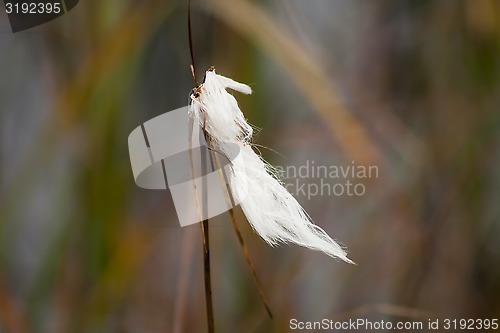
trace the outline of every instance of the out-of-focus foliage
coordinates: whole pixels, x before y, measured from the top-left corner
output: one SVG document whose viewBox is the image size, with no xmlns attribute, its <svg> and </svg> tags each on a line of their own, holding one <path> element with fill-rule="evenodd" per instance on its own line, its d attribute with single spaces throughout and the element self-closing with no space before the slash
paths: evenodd
<svg viewBox="0 0 500 333">
<path fill-rule="evenodd" d="M 500 314 L 500 56 L 500 3 L 495 0 L 309 0 L 246 1 L 242 0 L 193 0 L 193 37 L 198 75 L 213 64 L 221 74 L 252 85 L 253 96 L 236 96 L 249 121 L 261 128 L 256 143 L 277 150 L 280 155 L 261 147 L 263 155 L 275 165 L 300 166 L 310 162 L 326 166 L 360 164 L 378 167 L 378 177 L 362 181 L 367 191 L 363 196 L 295 194 L 315 221 L 346 246 L 357 266 L 350 266 L 299 247 L 270 248 L 254 235 L 238 209 L 238 221 L 275 315 L 274 322 L 267 319 L 226 214 L 211 221 L 212 271 L 216 331 L 221 332 L 288 332 L 290 318 L 305 320 L 364 318 L 391 320 L 423 320 L 430 318 L 498 318 Z M 77 7 L 59 19 L 30 30 L 14 34 L 5 29 L 0 32 L 0 306 L 0 332 L 202 332 L 206 331 L 200 226 L 179 228 L 169 191 L 145 191 L 134 184 L 128 157 L 127 136 L 136 126 L 157 115 L 185 105 L 192 83 L 187 35 L 187 1 L 81 0 Z M 317 183 L 317 179 L 302 179 L 306 183 Z"/>
</svg>

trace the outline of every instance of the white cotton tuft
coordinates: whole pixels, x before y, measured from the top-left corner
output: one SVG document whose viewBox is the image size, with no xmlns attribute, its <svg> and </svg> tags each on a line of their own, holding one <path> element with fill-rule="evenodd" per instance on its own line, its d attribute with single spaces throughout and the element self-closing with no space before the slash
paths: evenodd
<svg viewBox="0 0 500 333">
<path fill-rule="evenodd" d="M 199 119 L 200 124 L 211 137 L 214 148 L 230 157 L 233 145 L 237 144 L 240 148 L 241 159 L 233 160 L 230 167 L 231 171 L 230 188 L 252 227 L 266 242 L 273 246 L 283 243 L 293 243 L 314 250 L 320 251 L 332 257 L 341 259 L 347 262 L 352 263 L 341 246 L 336 243 L 325 231 L 315 224 L 297 201 L 272 174 L 272 167 L 263 160 L 251 147 L 252 129 L 244 117 L 234 97 L 226 91 L 227 88 L 247 94 L 251 94 L 251 89 L 246 85 L 217 74 L 212 67 L 206 74 L 204 83 L 197 88 L 191 95 L 190 114 L 195 119 Z"/>
<path fill-rule="evenodd" d="M 204 83 L 197 88 L 191 95 L 191 111 L 194 115 L 198 116 L 201 122 L 200 125 L 206 129 L 216 142 L 248 142 L 252 139 L 253 130 L 251 126 L 247 123 L 234 97 L 226 91 L 226 87 L 242 92 L 251 93 L 251 89 L 247 86 L 216 74 L 214 70 L 208 70 L 206 74 Z"/>
</svg>

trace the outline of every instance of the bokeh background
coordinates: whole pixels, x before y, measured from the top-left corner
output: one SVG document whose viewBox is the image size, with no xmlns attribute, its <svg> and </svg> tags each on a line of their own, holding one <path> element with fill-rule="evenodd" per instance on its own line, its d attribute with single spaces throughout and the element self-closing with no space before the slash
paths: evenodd
<svg viewBox="0 0 500 333">
<path fill-rule="evenodd" d="M 193 0 L 193 38 L 198 75 L 213 64 L 221 74 L 252 85 L 253 96 L 236 96 L 249 121 L 262 129 L 255 141 L 279 153 L 261 147 L 262 155 L 275 165 L 304 165 L 308 160 L 323 165 L 375 165 L 380 177 L 363 180 L 367 192 L 362 196 L 296 196 L 316 222 L 346 247 L 356 266 L 338 262 L 322 254 L 295 246 L 269 247 L 252 232 L 239 208 L 236 215 L 275 317 L 272 322 L 267 317 L 226 213 L 211 221 L 212 273 L 216 332 L 289 332 L 289 320 L 344 320 L 360 318 L 391 321 L 454 318 L 500 318 L 500 2 L 493 0 L 260 0 Z M 206 332 L 200 226 L 179 227 L 169 191 L 146 191 L 135 186 L 128 157 L 127 136 L 135 127 L 157 115 L 185 105 L 192 86 L 187 31 L 187 1 L 83 0 L 65 16 L 33 29 L 12 34 L 2 9 L 0 24 L 0 333 L 116 332 Z"/>
</svg>

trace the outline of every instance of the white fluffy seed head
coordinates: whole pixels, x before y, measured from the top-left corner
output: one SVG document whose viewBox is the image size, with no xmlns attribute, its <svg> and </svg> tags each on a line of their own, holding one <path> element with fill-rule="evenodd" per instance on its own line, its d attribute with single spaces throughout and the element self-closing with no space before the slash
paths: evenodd
<svg viewBox="0 0 500 333">
<path fill-rule="evenodd" d="M 195 89 L 190 97 L 192 101 L 190 108 L 190 113 L 208 133 L 211 137 L 214 146 L 228 157 L 235 143 L 240 147 L 240 153 L 243 159 L 234 160 L 231 165 L 231 176 L 230 183 L 231 193 L 235 196 L 252 228 L 268 243 L 273 246 L 283 243 L 292 243 L 322 252 L 332 257 L 341 259 L 347 262 L 352 263 L 342 248 L 318 226 L 314 224 L 309 216 L 293 196 L 284 188 L 279 180 L 273 175 L 272 168 L 251 148 L 251 142 L 253 130 L 246 120 L 238 105 L 236 99 L 225 89 L 229 89 L 246 94 L 251 94 L 251 87 L 220 75 L 216 74 L 215 69 L 211 68 L 206 73 L 204 83 Z M 243 187 L 249 191 L 242 191 Z"/>
<path fill-rule="evenodd" d="M 235 138 L 249 142 L 253 134 L 253 129 L 246 121 L 243 114 L 238 106 L 236 99 L 225 90 L 228 88 L 248 94 L 250 94 L 252 89 L 248 86 L 216 74 L 215 70 L 211 68 L 206 74 L 204 83 L 197 87 L 190 97 L 192 101 L 191 107 L 191 111 L 201 121 L 200 126 L 204 127 L 211 136 L 217 141 L 231 141 Z"/>
</svg>

